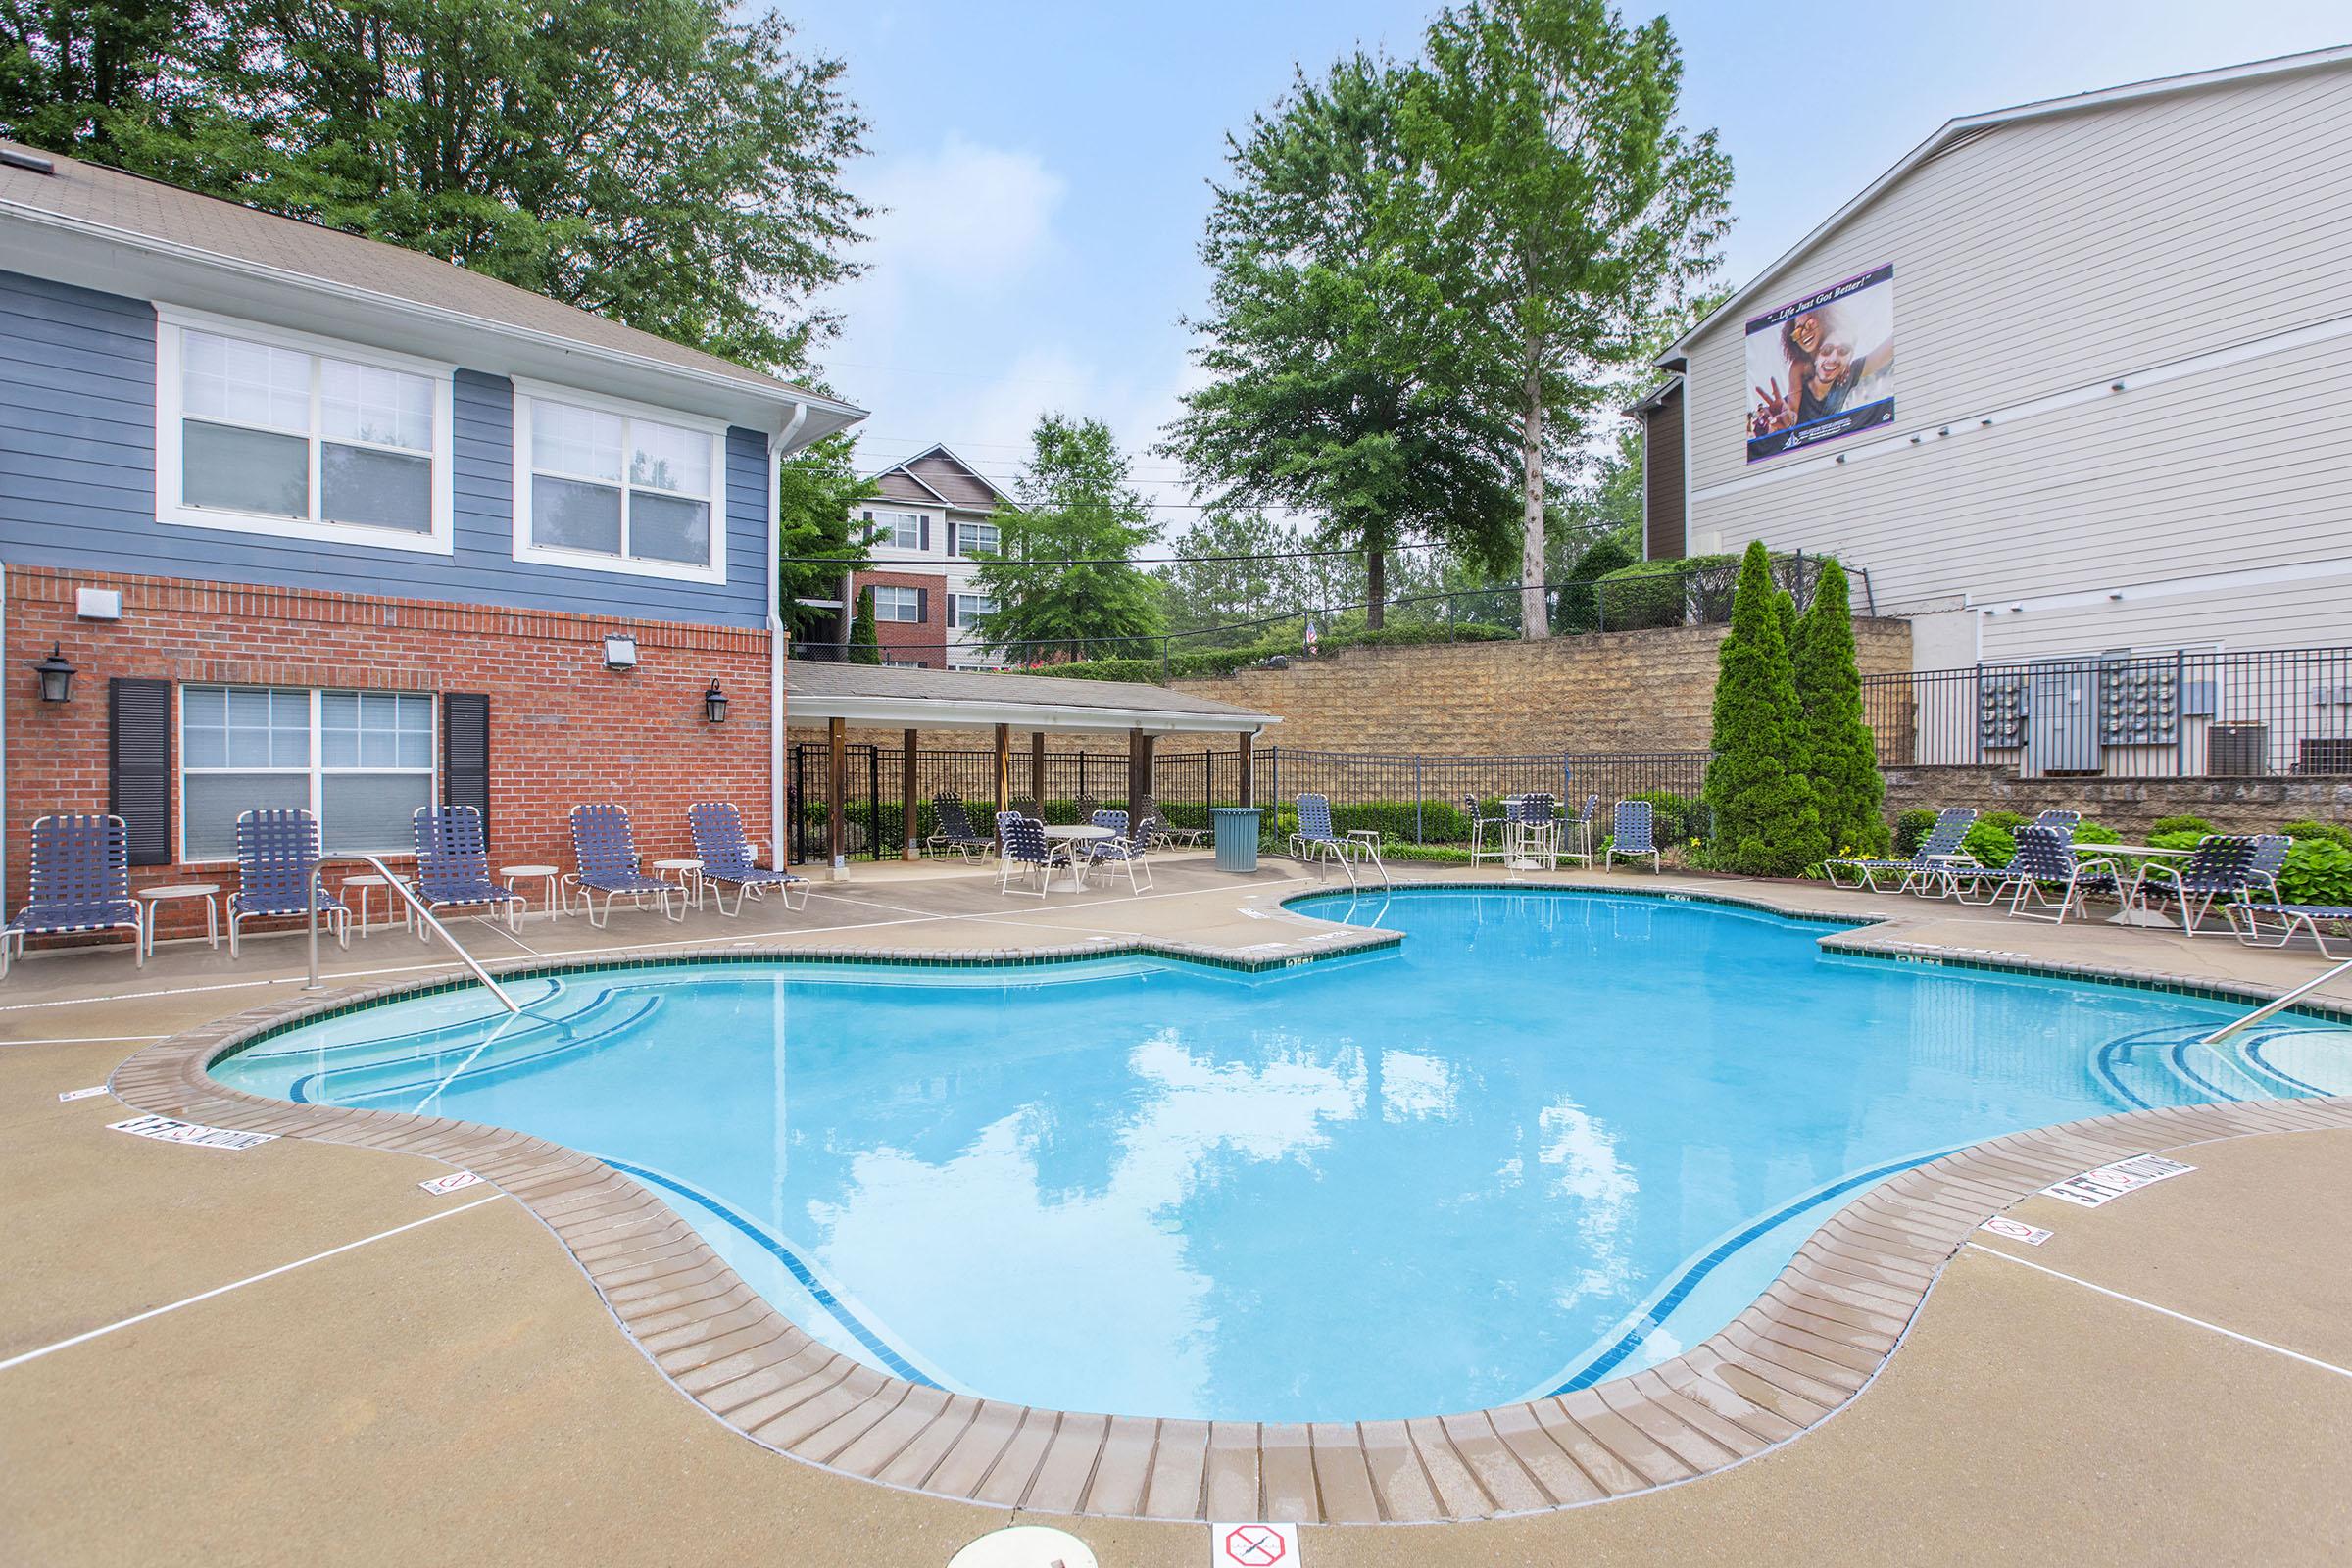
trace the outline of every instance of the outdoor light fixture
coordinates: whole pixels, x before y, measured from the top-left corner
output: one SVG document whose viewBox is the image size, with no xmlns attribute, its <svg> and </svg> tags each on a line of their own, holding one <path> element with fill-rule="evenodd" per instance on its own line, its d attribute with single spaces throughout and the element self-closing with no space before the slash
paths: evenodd
<svg viewBox="0 0 2352 1568">
<path fill-rule="evenodd" d="M 52 655 L 32 665 L 38 675 L 41 700 L 46 703 L 65 703 L 70 701 L 72 680 L 76 671 L 74 665 L 63 658 L 61 645 L 53 643 Z"/>
<path fill-rule="evenodd" d="M 625 634 L 609 634 L 604 639 L 604 656 L 606 667 L 613 671 L 624 671 L 636 667 L 638 661 L 638 651 L 635 637 Z"/>
<path fill-rule="evenodd" d="M 713 679 L 704 696 L 704 710 L 707 721 L 713 724 L 722 723 L 725 718 L 729 700 L 723 693 L 717 680 Z"/>
</svg>

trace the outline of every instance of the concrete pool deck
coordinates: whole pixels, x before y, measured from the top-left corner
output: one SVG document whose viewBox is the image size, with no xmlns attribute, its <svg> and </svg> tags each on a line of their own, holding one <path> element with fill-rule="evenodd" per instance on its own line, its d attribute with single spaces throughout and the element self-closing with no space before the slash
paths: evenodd
<svg viewBox="0 0 2352 1568">
<path fill-rule="evenodd" d="M 561 1242 L 525 1207 L 488 1185 L 428 1199 L 414 1184 L 448 1167 L 410 1155 L 291 1137 L 237 1154 L 110 1135 L 126 1111 L 113 1096 L 60 1104 L 56 1093 L 97 1083 L 153 1038 L 297 993 L 299 944 L 257 940 L 237 965 L 201 945 L 167 947 L 142 972 L 109 952 L 32 958 L 0 995 L 0 1119 L 15 1264 L 0 1277 L 0 1363 L 225 1286 L 222 1294 L 0 1370 L 0 1456 L 14 1504 L 0 1516 L 0 1557 L 48 1563 L 177 1554 L 258 1561 L 413 1557 L 656 1561 L 729 1556 L 936 1563 L 1015 1510 L 946 1501 L 821 1471 L 751 1444 L 680 1395 L 627 1337 Z M 2039 1250 L 1978 1235 L 1949 1261 L 1886 1367 L 1827 1422 L 1742 1465 L 1596 1506 L 1440 1528 L 1308 1528 L 1303 1553 L 1317 1563 L 1682 1558 L 1949 1561 L 2013 1552 L 2097 1562 L 2165 1551 L 2194 1560 L 2326 1561 L 2351 1544 L 2352 1265 L 2340 1216 L 2352 1208 L 2352 1133 L 2317 1130 L 2231 1137 L 2185 1155 L 2198 1171 L 2092 1212 L 2031 1197 L 2015 1212 L 2058 1233 Z M 1182 858 L 1163 862 L 1158 895 L 1000 899 L 992 879 L 872 875 L 818 891 L 808 911 L 691 915 L 684 927 L 626 913 L 600 935 L 578 920 L 527 924 L 519 942 L 545 954 L 654 944 L 784 943 L 798 950 L 995 951 L 1143 939 L 1285 956 L 1317 950 L 1322 926 L 1279 911 L 1279 901 L 1311 886 L 1278 869 L 1243 883 Z M 1974 911 L 1804 888 L 1618 874 L 1610 886 L 1745 895 L 1828 913 L 1900 917 L 1879 940 L 2279 988 L 2319 972 L 2315 958 L 2107 926 L 2038 927 Z M 1062 1522 L 1109 1563 L 1200 1561 L 1203 1525 L 1088 1518 Z M 330 980 L 373 984 L 428 977 L 441 963 L 412 939 L 384 931 L 331 955 Z M 469 921 L 460 935 L 488 959 L 503 942 Z"/>
</svg>

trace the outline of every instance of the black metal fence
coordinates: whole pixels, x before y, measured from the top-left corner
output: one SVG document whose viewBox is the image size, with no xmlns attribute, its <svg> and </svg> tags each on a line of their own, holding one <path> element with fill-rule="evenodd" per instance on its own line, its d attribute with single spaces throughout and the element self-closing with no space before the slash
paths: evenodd
<svg viewBox="0 0 2352 1568">
<path fill-rule="evenodd" d="M 1707 752 L 1553 753 L 1492 757 L 1302 751 L 1276 746 L 1259 749 L 1254 760 L 1257 801 L 1268 809 L 1264 830 L 1272 838 L 1299 793 L 1324 794 L 1346 826 L 1377 828 L 1395 839 L 1419 845 L 1467 845 L 1471 819 L 1465 801 L 1492 806 L 1503 796 L 1545 791 L 1561 799 L 1572 815 L 1587 796 L 1597 796 L 1604 818 L 1620 799 L 1645 795 L 1659 802 L 1663 836 L 1704 834 L 1702 793 Z M 1124 806 L 1128 786 L 1126 753 L 1049 753 L 1039 776 L 1031 752 L 1015 750 L 1008 759 L 1011 806 L 1050 822 L 1081 822 L 1097 808 Z M 855 744 L 846 749 L 844 805 L 847 850 L 854 858 L 899 858 L 904 829 L 902 748 Z M 1163 813 L 1178 826 L 1207 826 L 1210 806 L 1241 804 L 1241 753 L 1203 750 L 1155 755 L 1152 794 Z M 936 830 L 934 797 L 951 791 L 965 800 L 973 826 L 986 833 L 995 796 L 995 753 L 990 750 L 916 751 L 917 841 Z M 789 854 L 794 861 L 822 860 L 827 853 L 829 754 L 820 743 L 791 747 L 788 786 Z"/>
<path fill-rule="evenodd" d="M 2352 775 L 2352 648 L 2232 653 L 2186 652 L 1988 664 L 1973 668 L 1865 676 L 1862 681 L 1865 715 L 1877 738 L 1882 766 L 1968 765 L 2012 768 L 2019 777 L 2254 777 L 2287 775 Z"/>
</svg>

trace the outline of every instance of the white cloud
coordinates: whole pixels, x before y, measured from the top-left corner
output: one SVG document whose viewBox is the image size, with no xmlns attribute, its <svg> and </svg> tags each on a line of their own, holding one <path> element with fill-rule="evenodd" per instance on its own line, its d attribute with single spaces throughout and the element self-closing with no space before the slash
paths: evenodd
<svg viewBox="0 0 2352 1568">
<path fill-rule="evenodd" d="M 877 277 L 899 283 L 986 294 L 1018 278 L 1052 248 L 1054 217 L 1067 190 L 1066 181 L 1034 155 L 986 146 L 951 131 L 936 152 L 901 157 L 881 164 L 861 194 L 882 213 L 870 222 L 873 243 L 867 254 Z"/>
</svg>

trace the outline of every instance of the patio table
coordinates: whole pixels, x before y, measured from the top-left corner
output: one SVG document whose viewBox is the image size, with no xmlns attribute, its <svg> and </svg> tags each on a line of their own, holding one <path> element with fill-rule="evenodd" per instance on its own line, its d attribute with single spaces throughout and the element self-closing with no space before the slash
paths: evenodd
<svg viewBox="0 0 2352 1568">
<path fill-rule="evenodd" d="M 2168 915 L 2138 906 L 2138 894 L 2145 861 L 2151 859 L 2190 858 L 2195 852 L 2191 850 L 2129 844 L 2103 844 L 2077 847 L 2101 857 L 2116 856 L 2139 858 L 2143 862 L 2139 874 L 2135 874 L 2119 911 L 2105 922 L 2112 925 L 2157 929 L 2178 930 L 2184 928 Z"/>
<path fill-rule="evenodd" d="M 1073 890 L 1083 890 L 1085 858 L 1080 852 L 1083 845 L 1117 837 L 1111 829 L 1092 824 L 1050 824 L 1043 827 L 1044 836 L 1050 841 L 1058 841 L 1070 845 Z"/>
</svg>

